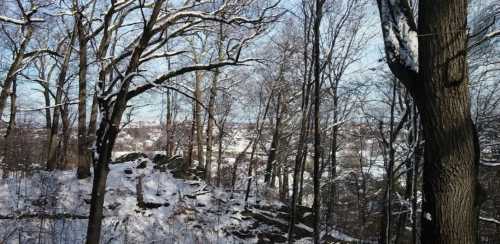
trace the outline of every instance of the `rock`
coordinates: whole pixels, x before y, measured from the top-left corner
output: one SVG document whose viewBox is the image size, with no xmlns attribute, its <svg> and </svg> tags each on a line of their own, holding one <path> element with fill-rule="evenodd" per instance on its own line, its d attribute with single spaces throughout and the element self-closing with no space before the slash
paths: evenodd
<svg viewBox="0 0 500 244">
<path fill-rule="evenodd" d="M 268 243 L 285 243 L 287 240 L 288 239 L 281 234 L 281 233 L 268 232 L 258 233 L 258 242 L 256 243 L 263 243 L 261 244 Z"/>
<path fill-rule="evenodd" d="M 107 206 L 108 209 L 113 210 L 117 208 L 117 207 L 121 205 L 120 203 L 116 202 L 113 203 Z"/>
<path fill-rule="evenodd" d="M 296 209 L 297 217 L 297 221 L 306 225 L 306 226 L 313 227 L 314 225 L 314 217 L 312 208 L 300 205 L 297 205 Z M 287 206 L 283 205 L 276 211 L 278 213 L 278 217 L 284 218 L 288 218 L 289 214 L 288 216 L 289 209 Z M 265 209 L 269 211 L 273 211 L 274 210 L 269 209 Z"/>
<path fill-rule="evenodd" d="M 147 161 L 146 160 L 142 160 L 136 167 L 138 169 L 142 169 L 146 168 L 147 164 Z"/>
<path fill-rule="evenodd" d="M 151 209 L 158 208 L 163 206 L 167 207 L 171 205 L 167 202 L 163 203 L 147 202 L 141 201 L 143 202 L 138 202 L 137 205 L 139 207 L 142 209 Z"/>
<path fill-rule="evenodd" d="M 133 173 L 132 169 L 128 168 L 124 170 L 124 173 L 127 174 L 132 174 Z"/>
<path fill-rule="evenodd" d="M 196 199 L 196 195 L 193 195 L 187 194 L 184 196 L 190 199 Z"/>
<path fill-rule="evenodd" d="M 154 164 L 153 169 L 156 169 L 160 171 L 161 172 L 166 172 L 166 166 L 164 165 L 155 165 Z"/>
<path fill-rule="evenodd" d="M 181 157 L 179 156 L 175 156 L 168 160 L 167 164 L 167 168 L 173 170 L 183 170 L 185 165 L 185 160 Z"/>
<path fill-rule="evenodd" d="M 130 161 L 134 161 L 141 158 L 147 158 L 147 155 L 143 153 L 135 152 L 133 153 L 131 153 L 123 155 L 119 157 L 111 163 L 113 164 L 129 162 Z"/>
<path fill-rule="evenodd" d="M 168 161 L 169 161 L 167 156 L 162 154 L 155 154 L 153 158 L 153 160 L 152 160 L 155 165 L 164 165 L 168 163 Z"/>
<path fill-rule="evenodd" d="M 38 198 L 40 199 L 36 199 L 32 201 L 32 205 L 40 207 L 40 206 L 44 206 L 48 204 L 48 200 L 45 198 Z"/>
<path fill-rule="evenodd" d="M 282 233 L 278 233 L 267 232 L 263 234 L 262 238 L 259 238 L 259 243 L 270 243 L 281 242 L 281 237 L 278 237 L 283 233 L 287 233 L 288 229 L 288 219 L 279 218 L 277 213 L 273 211 L 269 211 L 256 209 L 246 209 L 241 212 L 242 220 L 245 217 L 255 219 L 260 225 L 265 224 L 263 225 L 271 226 L 277 229 Z M 307 237 L 312 235 L 311 229 L 308 227 L 301 227 L 300 225 L 296 225 L 294 229 L 296 239 L 300 239 L 304 237 Z"/>
<path fill-rule="evenodd" d="M 247 230 L 242 230 L 238 231 L 233 231 L 232 234 L 242 239 L 247 239 L 252 238 L 254 237 L 253 233 L 252 233 Z"/>
</svg>

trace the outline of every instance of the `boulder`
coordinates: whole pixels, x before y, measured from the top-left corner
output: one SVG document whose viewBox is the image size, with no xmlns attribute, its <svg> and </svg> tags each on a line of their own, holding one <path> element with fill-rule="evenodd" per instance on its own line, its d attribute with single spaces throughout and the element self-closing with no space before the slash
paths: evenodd
<svg viewBox="0 0 500 244">
<path fill-rule="evenodd" d="M 138 169 L 142 169 L 146 168 L 147 164 L 147 160 L 143 160 L 135 167 Z"/>
<path fill-rule="evenodd" d="M 129 153 L 121 156 L 117 158 L 117 159 L 112 162 L 112 164 L 125 163 L 125 162 L 134 161 L 143 158 L 147 158 L 147 155 L 143 153 L 135 152 L 131 153 Z"/>
<path fill-rule="evenodd" d="M 184 169 L 185 165 L 185 160 L 180 156 L 175 156 L 171 158 L 167 161 L 167 168 L 171 170 L 180 170 Z"/>
<path fill-rule="evenodd" d="M 167 156 L 162 154 L 155 154 L 152 161 L 155 165 L 163 165 L 167 164 L 169 160 Z"/>
</svg>

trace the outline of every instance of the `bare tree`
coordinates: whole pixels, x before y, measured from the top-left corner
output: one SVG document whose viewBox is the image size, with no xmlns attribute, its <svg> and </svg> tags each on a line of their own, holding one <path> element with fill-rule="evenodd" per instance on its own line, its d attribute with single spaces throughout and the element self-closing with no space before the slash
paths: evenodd
<svg viewBox="0 0 500 244">
<path fill-rule="evenodd" d="M 219 5 L 208 1 L 188 1 L 178 6 L 169 6 L 170 11 L 162 11 L 166 4 L 166 0 L 160 0 L 150 4 L 138 4 L 134 1 L 112 2 L 104 14 L 104 18 L 102 22 L 102 34 L 97 52 L 97 56 L 100 67 L 99 79 L 97 83 L 97 97 L 100 113 L 100 117 L 94 151 L 93 160 L 96 166 L 93 184 L 89 222 L 87 232 L 87 243 L 98 243 L 100 238 L 101 223 L 107 175 L 109 170 L 108 165 L 116 138 L 119 131 L 121 119 L 129 100 L 153 88 L 160 87 L 165 87 L 179 91 L 165 83 L 171 78 L 197 71 L 209 70 L 231 65 L 236 65 L 253 60 L 255 58 L 241 58 L 242 50 L 248 42 L 260 34 L 264 29 L 265 24 L 271 22 L 270 11 L 276 6 L 275 2 L 266 4 L 254 16 L 242 16 L 243 11 L 253 5 L 232 4 L 231 0 Z M 181 50 L 164 53 L 158 51 L 167 43 L 177 37 L 189 34 L 192 29 L 206 28 L 205 22 L 220 22 L 237 26 L 245 26 L 248 31 L 240 38 L 227 43 L 228 56 L 222 61 L 205 64 L 186 64 L 162 74 L 152 79 L 142 79 L 144 71 L 141 67 L 147 63 L 160 57 L 178 57 L 186 52 Z M 119 14 L 119 20 L 134 12 L 143 13 L 143 25 L 138 34 L 127 46 L 122 53 L 116 54 L 112 60 L 103 59 L 108 51 L 114 28 L 120 28 L 120 24 L 113 23 L 114 16 Z M 204 6 L 212 6 L 216 10 L 212 11 L 199 10 Z M 117 75 L 112 79 L 108 79 L 110 71 Z M 150 9 L 150 14 L 144 14 L 145 9 Z M 171 30 L 164 36 L 167 26 Z M 137 84 L 140 80 L 144 84 Z"/>
</svg>

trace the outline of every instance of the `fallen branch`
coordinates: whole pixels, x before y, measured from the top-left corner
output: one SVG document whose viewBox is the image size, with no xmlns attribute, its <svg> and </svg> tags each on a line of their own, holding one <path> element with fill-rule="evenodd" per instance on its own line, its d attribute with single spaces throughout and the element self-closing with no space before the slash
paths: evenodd
<svg viewBox="0 0 500 244">
<path fill-rule="evenodd" d="M 47 219 L 88 219 L 88 215 L 82 215 L 67 213 L 58 213 L 54 214 L 42 213 L 22 213 L 24 214 L 14 215 L 0 215 L 0 219 L 2 220 L 13 219 L 28 219 L 32 218 Z"/>
</svg>

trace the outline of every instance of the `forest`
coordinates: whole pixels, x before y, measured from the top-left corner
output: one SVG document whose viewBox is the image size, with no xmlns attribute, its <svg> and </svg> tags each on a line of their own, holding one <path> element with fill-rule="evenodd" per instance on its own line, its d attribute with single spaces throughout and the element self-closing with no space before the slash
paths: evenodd
<svg viewBox="0 0 500 244">
<path fill-rule="evenodd" d="M 0 0 L 0 244 L 187 243 L 265 243 L 500 244 L 500 141 L 500 1 L 492 0 Z"/>
</svg>

